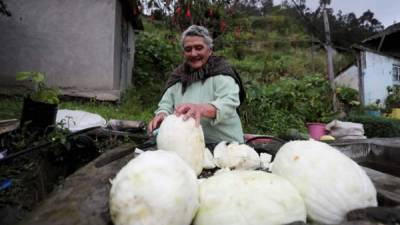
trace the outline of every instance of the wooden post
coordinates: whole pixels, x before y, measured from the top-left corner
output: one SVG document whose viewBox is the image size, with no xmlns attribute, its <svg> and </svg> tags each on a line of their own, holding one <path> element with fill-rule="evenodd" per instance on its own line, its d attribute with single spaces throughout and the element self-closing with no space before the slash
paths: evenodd
<svg viewBox="0 0 400 225">
<path fill-rule="evenodd" d="M 357 53 L 357 60 L 358 74 L 359 84 L 358 82 L 359 88 L 359 92 L 361 106 L 365 104 L 364 95 L 364 87 L 363 64 L 363 54 L 364 54 L 362 50 L 359 50 Z"/>
<path fill-rule="evenodd" d="M 331 45 L 330 32 L 330 30 L 328 18 L 326 10 L 326 5 L 324 5 L 323 16 L 324 21 L 325 35 L 326 39 L 325 48 L 327 52 L 327 57 L 328 73 L 329 81 L 332 92 L 332 97 L 333 111 L 336 112 L 337 110 L 337 104 L 335 87 L 334 78 L 333 59 L 333 53 Z"/>
<path fill-rule="evenodd" d="M 312 33 L 311 38 L 311 54 L 312 68 L 312 72 L 315 73 L 315 69 L 314 54 L 314 36 Z"/>
</svg>

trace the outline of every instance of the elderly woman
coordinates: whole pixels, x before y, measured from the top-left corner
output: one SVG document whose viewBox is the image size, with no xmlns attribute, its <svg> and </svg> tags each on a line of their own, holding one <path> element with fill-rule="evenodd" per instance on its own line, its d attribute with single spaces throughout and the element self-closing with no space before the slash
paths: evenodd
<svg viewBox="0 0 400 225">
<path fill-rule="evenodd" d="M 181 44 L 183 49 L 184 63 L 178 66 L 171 74 L 167 82 L 166 89 L 156 111 L 156 115 L 150 122 L 148 126 L 148 131 L 150 132 L 159 127 L 166 116 L 174 113 L 178 116 L 183 116 L 184 121 L 191 117 L 195 119 L 197 125 L 201 124 L 205 137 L 206 144 L 213 144 L 223 141 L 243 143 L 243 133 L 240 119 L 237 110 L 241 102 L 244 98 L 244 91 L 239 77 L 235 71 L 224 58 L 212 55 L 213 41 L 207 29 L 201 26 L 193 25 L 183 32 L 181 39 Z"/>
</svg>

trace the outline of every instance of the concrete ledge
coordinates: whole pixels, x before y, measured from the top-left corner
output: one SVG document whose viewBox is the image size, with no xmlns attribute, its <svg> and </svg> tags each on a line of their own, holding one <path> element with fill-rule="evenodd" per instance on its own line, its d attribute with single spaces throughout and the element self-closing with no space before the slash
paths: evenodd
<svg viewBox="0 0 400 225">
<path fill-rule="evenodd" d="M 61 89 L 62 94 L 68 96 L 76 97 L 93 98 L 97 100 L 104 101 L 118 101 L 120 98 L 120 94 L 121 94 L 119 90 L 88 90 L 68 89 Z"/>
<path fill-rule="evenodd" d="M 119 90 L 94 90 L 84 89 L 64 88 L 60 88 L 61 94 L 66 96 L 77 97 L 89 98 L 98 100 L 103 101 L 117 101 L 120 99 L 121 95 L 121 91 Z M 23 95 L 30 89 L 28 89 L 24 87 L 0 87 L 0 94 L 5 95 Z"/>
</svg>

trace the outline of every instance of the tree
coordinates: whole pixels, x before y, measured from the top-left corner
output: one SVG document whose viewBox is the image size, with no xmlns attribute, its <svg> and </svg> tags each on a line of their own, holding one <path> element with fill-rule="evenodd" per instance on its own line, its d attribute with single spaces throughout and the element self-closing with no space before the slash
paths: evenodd
<svg viewBox="0 0 400 225">
<path fill-rule="evenodd" d="M 320 7 L 324 5 L 327 6 L 325 5 L 330 5 L 331 1 L 332 0 L 320 0 L 319 3 Z"/>
<path fill-rule="evenodd" d="M 367 10 L 367 12 L 366 10 L 358 20 L 359 24 L 359 25 L 372 32 L 381 31 L 383 28 L 382 24 L 375 18 L 374 17 L 374 13 L 369 10 Z"/>
<path fill-rule="evenodd" d="M 358 43 L 369 36 L 371 36 L 377 32 L 381 31 L 383 27 L 379 21 L 374 17 L 374 13 L 369 10 L 367 11 L 358 19 L 354 13 L 343 15 L 341 11 L 335 16 L 333 13 L 333 9 L 326 6 L 330 4 L 331 0 L 320 0 L 320 6 L 313 12 L 308 9 L 301 6 L 301 1 L 291 0 L 293 4 L 288 6 L 282 10 L 292 11 L 294 10 L 300 16 L 302 24 L 307 28 L 307 30 L 320 40 L 325 42 L 325 39 L 323 30 L 323 21 L 321 11 L 323 7 L 327 7 L 328 18 L 330 22 L 332 43 L 337 46 L 348 48 L 353 44 Z"/>
<path fill-rule="evenodd" d="M 269 13 L 272 10 L 273 6 L 273 0 L 264 0 L 262 4 L 262 5 L 261 9 L 264 15 Z"/>
<path fill-rule="evenodd" d="M 2 15 L 10 17 L 11 15 L 11 14 L 8 10 L 6 4 L 2 1 L 4 0 L 0 0 L 0 14 L 2 14 Z"/>
</svg>

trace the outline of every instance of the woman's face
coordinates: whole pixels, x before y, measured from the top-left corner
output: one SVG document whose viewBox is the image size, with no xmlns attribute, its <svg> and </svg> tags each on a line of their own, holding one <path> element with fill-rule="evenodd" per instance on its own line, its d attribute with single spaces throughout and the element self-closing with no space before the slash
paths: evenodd
<svg viewBox="0 0 400 225">
<path fill-rule="evenodd" d="M 212 50 L 208 48 L 208 47 L 205 42 L 203 37 L 195 36 L 188 36 L 184 38 L 183 43 L 183 52 L 186 63 L 192 67 L 194 69 L 199 69 L 205 65 L 207 63 L 208 59 L 212 53 Z"/>
</svg>

